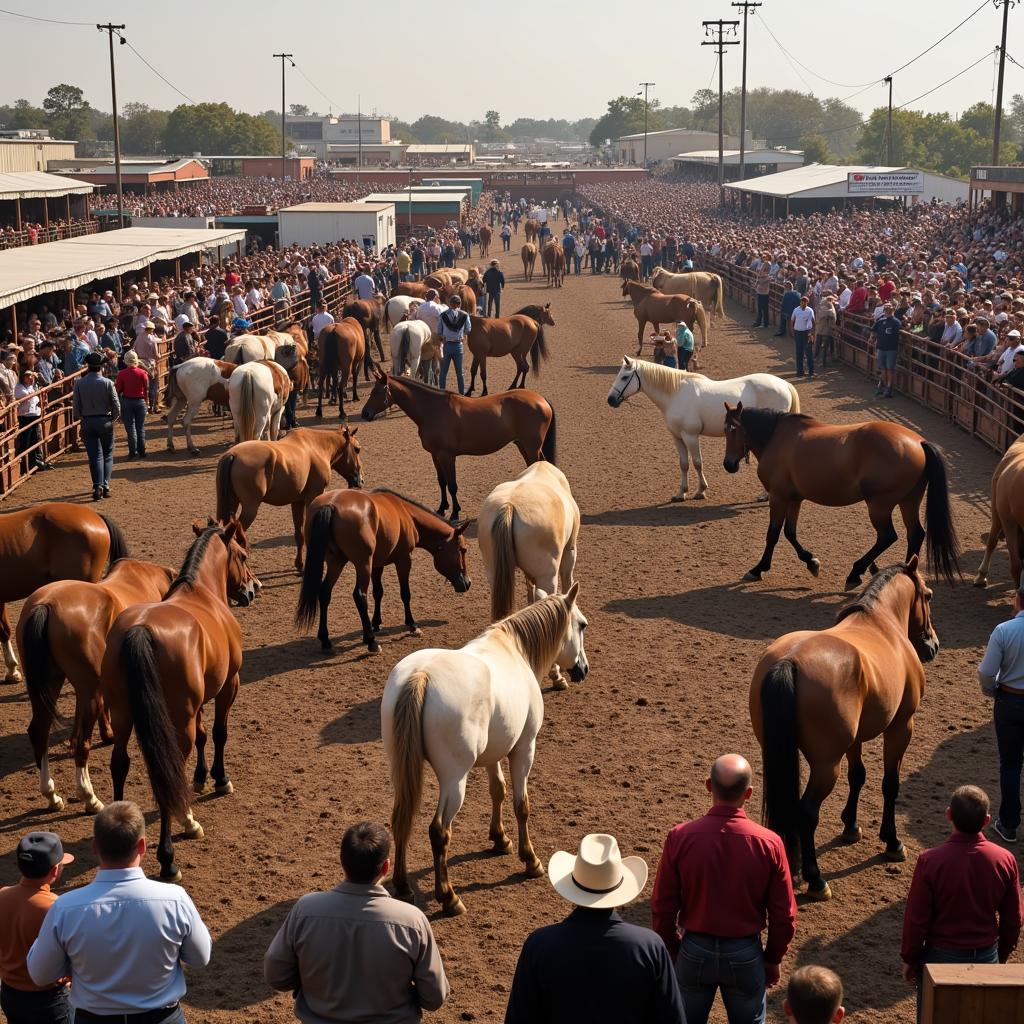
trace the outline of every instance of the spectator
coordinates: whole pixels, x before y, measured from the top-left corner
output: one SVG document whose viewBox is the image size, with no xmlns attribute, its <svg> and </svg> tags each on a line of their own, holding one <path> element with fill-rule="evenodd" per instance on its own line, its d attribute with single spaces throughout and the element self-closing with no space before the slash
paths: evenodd
<svg viewBox="0 0 1024 1024">
<path fill-rule="evenodd" d="M 815 357 L 820 368 L 826 367 L 830 357 L 834 355 L 834 334 L 837 323 L 836 298 L 832 291 L 826 290 L 820 300 L 815 313 L 814 331 L 816 340 L 814 350 Z"/>
<path fill-rule="evenodd" d="M 19 381 L 17 369 L 18 363 L 17 353 L 15 349 L 6 349 L 0 359 L 0 411 L 14 404 L 15 398 L 15 390 Z"/>
<path fill-rule="evenodd" d="M 68 996 L 67 977 L 54 979 L 44 986 L 37 985 L 29 974 L 25 958 L 37 937 L 49 909 L 58 898 L 50 889 L 60 877 L 64 866 L 75 859 L 72 855 L 64 852 L 60 839 L 54 832 L 37 832 L 26 833 L 17 844 L 16 859 L 21 878 L 20 884 L 0 889 L 0 1006 L 9 1024 L 71 1024 L 73 1012 Z"/>
<path fill-rule="evenodd" d="M 518 960 L 504 1024 L 565 1024 L 577 1021 L 605 1021 L 626 1024 L 685 1024 L 686 1018 L 669 955 L 655 933 L 623 921 L 615 911 L 637 897 L 646 884 L 649 869 L 641 857 L 622 858 L 614 836 L 593 833 L 582 838 L 578 855 L 557 851 L 549 861 L 548 876 L 557 893 L 576 907 L 566 919 L 533 932 L 526 940 Z"/>
<path fill-rule="evenodd" d="M 770 315 L 769 308 L 771 281 L 770 274 L 770 265 L 766 259 L 757 269 L 754 287 L 755 291 L 757 311 L 756 319 L 753 328 L 766 328 L 770 326 Z"/>
<path fill-rule="evenodd" d="M 133 350 L 125 354 L 125 368 L 120 371 L 115 380 L 115 389 L 121 398 L 122 418 L 125 426 L 130 459 L 146 457 L 145 421 L 149 388 L 149 375 L 140 365 L 139 357 Z"/>
<path fill-rule="evenodd" d="M 876 397 L 892 398 L 902 322 L 893 315 L 892 303 L 885 303 L 882 308 L 882 316 L 875 320 L 870 330 L 876 334 L 876 363 L 879 376 L 875 391 Z"/>
<path fill-rule="evenodd" d="M 800 377 L 804 376 L 804 365 L 806 356 L 809 377 L 814 377 L 814 329 L 815 315 L 808 303 L 808 298 L 807 294 L 800 294 L 799 304 L 793 311 L 790 318 L 790 323 L 795 345 L 796 376 Z"/>
<path fill-rule="evenodd" d="M 787 1020 L 793 1024 L 839 1024 L 844 1018 L 846 1009 L 842 1006 L 843 988 L 839 976 L 827 968 L 813 965 L 800 968 L 794 972 L 789 981 L 783 1008 Z"/>
<path fill-rule="evenodd" d="M 40 400 L 37 393 L 39 389 L 39 377 L 34 371 L 26 369 L 21 373 L 19 382 L 14 388 L 14 397 L 17 402 L 18 432 L 16 439 L 16 455 L 28 451 L 26 472 L 31 469 L 48 470 L 54 467 L 45 461 L 42 449 L 38 446 L 41 440 L 40 428 L 41 412 Z"/>
<path fill-rule="evenodd" d="M 323 328 L 335 322 L 335 318 L 328 310 L 328 305 L 325 301 L 321 301 L 310 321 L 311 340 L 315 342 Z"/>
<path fill-rule="evenodd" d="M 766 990 L 779 982 L 781 962 L 795 931 L 796 907 L 784 845 L 779 835 L 748 820 L 742 808 L 752 795 L 750 766 L 742 756 L 731 754 L 717 758 L 705 783 L 713 804 L 705 817 L 676 826 L 666 838 L 651 901 L 652 922 L 675 961 L 688 1024 L 706 1024 L 719 988 L 731 1024 L 741 1021 L 762 1024 L 766 1016 Z M 763 951 L 759 935 L 767 920 L 768 936 Z"/>
<path fill-rule="evenodd" d="M 496 259 L 492 259 L 488 270 L 483 273 L 483 281 L 486 292 L 486 310 L 485 315 L 489 317 L 493 314 L 496 318 L 500 316 L 501 293 L 506 283 L 504 275 L 500 269 Z"/>
<path fill-rule="evenodd" d="M 686 322 L 681 321 L 676 325 L 675 339 L 678 368 L 682 370 L 688 370 L 690 362 L 694 355 L 695 341 L 693 334 Z M 693 367 L 696 368 L 696 360 Z"/>
<path fill-rule="evenodd" d="M 89 354 L 86 360 L 86 373 L 75 380 L 73 392 L 73 407 L 75 418 L 81 422 L 81 432 L 87 453 L 92 484 L 94 501 L 110 496 L 110 479 L 112 471 L 114 435 L 113 421 L 120 415 L 120 405 L 113 382 L 101 373 L 105 361 L 104 356 L 97 352 Z"/>
<path fill-rule="evenodd" d="M 330 891 L 305 894 L 293 907 L 264 955 L 265 980 L 276 990 L 295 992 L 295 1017 L 310 1024 L 357 1021 L 419 1022 L 422 1010 L 437 1010 L 448 996 L 448 983 L 430 925 L 422 911 L 391 897 L 381 883 L 390 869 L 390 836 L 385 828 L 368 821 L 349 827 L 341 842 L 341 858 L 344 880 Z"/>
<path fill-rule="evenodd" d="M 201 967 L 208 963 L 211 951 L 210 935 L 184 888 L 146 879 L 140 865 L 146 850 L 145 821 L 139 808 L 132 802 L 115 801 L 98 813 L 93 822 L 93 847 L 101 865 L 93 882 L 60 896 L 49 911 L 28 956 L 28 971 L 35 984 L 51 984 L 65 975 L 71 976 L 71 1001 L 76 1010 L 76 1024 L 94 1024 L 106 1017 L 114 1024 L 183 1024 L 185 1017 L 179 1001 L 187 990 L 182 965 Z"/>
<path fill-rule="evenodd" d="M 792 281 L 787 280 L 784 284 L 784 292 L 781 300 L 779 329 L 776 333 L 777 337 L 785 336 L 789 327 L 793 312 L 799 305 L 801 295 L 794 287 Z"/>
<path fill-rule="evenodd" d="M 461 297 L 455 293 L 449 300 L 449 308 L 439 316 L 439 332 L 443 341 L 442 350 L 442 357 L 439 376 L 439 388 L 445 390 L 447 373 L 450 365 L 454 363 L 459 395 L 464 394 L 463 363 L 463 342 L 471 329 L 471 318 L 461 308 Z M 427 303 L 423 303 L 417 313 L 418 315 Z"/>
<path fill-rule="evenodd" d="M 358 274 L 353 281 L 353 287 L 359 300 L 363 300 L 370 299 L 377 294 L 377 286 L 373 278 L 368 272 L 367 268 L 363 266 Z"/>
</svg>

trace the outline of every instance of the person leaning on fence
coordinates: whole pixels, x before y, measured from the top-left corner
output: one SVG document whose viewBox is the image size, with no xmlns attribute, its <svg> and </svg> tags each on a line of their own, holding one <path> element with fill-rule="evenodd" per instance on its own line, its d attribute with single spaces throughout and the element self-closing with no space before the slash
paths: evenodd
<svg viewBox="0 0 1024 1024">
<path fill-rule="evenodd" d="M 101 374 L 105 361 L 102 354 L 95 352 L 86 356 L 86 373 L 75 379 L 73 394 L 73 409 L 75 417 L 80 421 L 82 437 L 86 448 L 93 489 L 93 501 L 110 496 L 110 480 L 113 464 L 114 422 L 120 414 L 120 405 L 113 382 Z"/>
<path fill-rule="evenodd" d="M 38 376 L 34 371 L 26 369 L 22 371 L 19 382 L 15 387 L 14 393 L 17 403 L 18 431 L 16 442 L 16 455 L 27 451 L 25 473 L 32 469 L 47 470 L 54 468 L 45 460 L 40 444 L 41 440 L 40 424 L 41 418 L 41 406 L 38 394 L 40 381 Z"/>
</svg>

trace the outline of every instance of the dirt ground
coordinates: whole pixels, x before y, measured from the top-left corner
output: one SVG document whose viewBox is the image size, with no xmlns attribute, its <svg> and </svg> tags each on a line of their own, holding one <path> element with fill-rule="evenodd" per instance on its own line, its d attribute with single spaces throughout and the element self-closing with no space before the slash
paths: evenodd
<svg viewBox="0 0 1024 1024">
<path fill-rule="evenodd" d="M 767 515 L 752 465 L 731 478 L 721 469 L 722 441 L 704 442 L 709 500 L 669 506 L 679 476 L 675 452 L 654 405 L 639 395 L 615 411 L 605 401 L 622 353 L 635 351 L 635 323 L 612 278 L 569 278 L 561 291 L 523 282 L 518 260 L 506 255 L 506 313 L 530 302 L 551 302 L 557 326 L 549 331 L 553 359 L 529 382 L 551 400 L 558 414 L 559 463 L 568 475 L 583 516 L 578 568 L 591 672 L 584 684 L 545 694 L 546 716 L 531 781 L 533 842 L 544 859 L 594 830 L 616 833 L 624 853 L 643 855 L 654 873 L 665 832 L 676 822 L 701 814 L 707 805 L 703 781 L 712 758 L 729 749 L 760 763 L 746 708 L 750 674 L 766 643 L 789 630 L 830 625 L 849 566 L 873 538 L 863 505 L 834 511 L 805 505 L 800 539 L 823 560 L 820 579 L 811 579 L 787 545 L 780 544 L 772 573 L 760 584 L 737 582 L 760 555 Z M 417 645 L 460 646 L 487 625 L 488 589 L 475 543 L 471 544 L 472 591 L 459 597 L 435 574 L 422 552 L 414 559 L 413 602 L 425 635 L 416 641 L 400 633 L 401 607 L 394 575 L 386 574 L 384 654 L 370 658 L 360 643 L 348 572 L 339 585 L 330 611 L 335 650 L 325 658 L 314 638 L 297 633 L 292 621 L 297 592 L 289 511 L 264 507 L 253 528 L 254 563 L 265 584 L 260 601 L 238 613 L 246 640 L 243 685 L 231 717 L 227 757 L 235 795 L 201 799 L 195 809 L 206 839 L 177 844 L 185 884 L 216 938 L 210 969 L 191 975 L 187 1004 L 190 1021 L 279 1023 L 292 1019 L 290 997 L 271 993 L 262 980 L 262 952 L 296 896 L 336 884 L 338 839 L 349 822 L 390 816 L 390 788 L 380 741 L 378 703 L 389 668 Z M 865 839 L 855 847 L 836 845 L 845 780 L 823 809 L 819 838 L 822 866 L 835 895 L 828 904 L 801 904 L 797 935 L 782 977 L 801 964 L 824 963 L 841 972 L 853 1020 L 912 1021 L 912 999 L 899 974 L 899 939 L 904 902 L 917 852 L 945 838 L 944 802 L 955 785 L 974 781 L 996 795 L 997 764 L 988 706 L 978 692 L 974 671 L 990 631 L 1009 611 L 1008 568 L 1001 553 L 988 592 L 937 585 L 933 613 L 943 650 L 928 670 L 928 687 L 905 765 L 897 822 L 911 858 L 901 866 L 879 861 L 880 742 L 867 748 L 868 781 L 861 803 Z M 469 913 L 453 921 L 436 916 L 427 830 L 436 789 L 431 772 L 410 856 L 421 907 L 431 916 L 453 991 L 438 1021 L 502 1019 L 519 948 L 527 933 L 568 911 L 544 879 L 524 881 L 517 857 L 489 855 L 487 777 L 475 773 L 453 835 L 452 880 Z M 112 498 L 102 506 L 122 523 L 134 555 L 177 565 L 191 540 L 190 521 L 214 511 L 213 468 L 229 437 L 225 426 L 204 414 L 198 434 L 202 457 L 166 453 L 158 430 L 147 462 L 117 464 Z M 869 381 L 845 369 L 832 368 L 799 386 L 804 410 L 832 422 L 884 417 L 904 422 L 944 448 L 952 468 L 955 513 L 971 574 L 979 563 L 995 454 L 909 400 L 874 401 Z M 25 731 L 30 711 L 22 687 L 0 690 L 0 883 L 14 881 L 13 847 L 29 828 L 55 828 L 78 859 L 64 878 L 73 885 L 91 879 L 90 825 L 73 799 L 60 814 L 44 813 Z M 437 499 L 433 467 L 407 418 L 397 414 L 360 427 L 368 486 L 389 486 L 432 505 Z M 767 332 L 751 333 L 748 312 L 735 306 L 716 329 L 700 368 L 715 378 L 762 370 L 791 374 L 792 354 Z M 79 454 L 19 489 L 5 509 L 51 499 L 85 501 L 89 476 Z M 470 516 L 490 489 L 523 468 L 513 448 L 489 458 L 460 460 L 460 500 Z M 73 769 L 62 733 L 55 738 L 54 776 L 65 797 L 73 793 Z M 136 755 L 126 791 L 154 816 L 147 781 Z M 93 759 L 96 793 L 109 800 L 109 749 L 97 748 Z M 508 359 L 491 364 L 491 385 L 503 388 L 514 371 Z M 648 925 L 650 886 L 625 915 Z M 774 995 L 771 1014 L 781 1020 L 780 997 Z"/>
</svg>

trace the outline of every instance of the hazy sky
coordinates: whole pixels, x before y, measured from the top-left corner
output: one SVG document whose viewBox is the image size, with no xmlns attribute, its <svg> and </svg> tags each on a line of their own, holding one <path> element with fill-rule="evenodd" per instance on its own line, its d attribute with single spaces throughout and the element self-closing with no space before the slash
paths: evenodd
<svg viewBox="0 0 1024 1024">
<path fill-rule="evenodd" d="M 293 51 L 298 68 L 288 70 L 288 99 L 325 112 L 329 105 L 354 111 L 360 93 L 364 112 L 376 109 L 410 121 L 425 113 L 461 120 L 482 119 L 486 109 L 497 109 L 506 123 L 518 116 L 575 118 L 599 115 L 612 95 L 635 92 L 643 79 L 657 83 L 651 94 L 666 105 L 687 104 L 696 89 L 718 85 L 713 47 L 702 46 L 701 19 L 738 16 L 727 0 L 642 0 L 630 4 L 617 0 L 515 0 L 507 3 L 439 4 L 398 0 L 357 4 L 324 0 L 178 4 L 139 0 L 0 0 L 5 9 L 40 17 L 90 23 L 84 27 L 41 23 L 0 13 L 4 60 L 0 100 L 25 97 L 38 104 L 48 87 L 62 80 L 82 87 L 92 105 L 110 110 L 107 39 L 93 27 L 97 20 L 126 23 L 126 37 L 174 86 L 196 102 L 214 100 L 254 112 L 280 106 L 280 62 L 271 59 L 272 52 Z M 975 0 L 862 0 L 852 7 L 795 0 L 769 0 L 750 18 L 748 83 L 839 96 L 865 112 L 886 102 L 884 76 L 926 48 L 980 5 Z M 976 67 L 913 105 L 914 109 L 955 112 L 995 95 L 992 52 L 999 40 L 1002 13 L 989 0 L 969 22 L 894 79 L 894 104 L 912 100 L 988 53 Z M 186 100 L 145 66 L 126 45 L 117 49 L 120 104 L 133 100 L 168 109 Z M 1011 11 L 1007 52 L 1024 63 L 1024 6 Z M 725 57 L 725 89 L 740 85 L 741 46 L 733 46 Z M 1005 98 L 1024 91 L 1024 70 L 1007 60 Z M 810 69 L 791 66 L 767 30 Z"/>
</svg>

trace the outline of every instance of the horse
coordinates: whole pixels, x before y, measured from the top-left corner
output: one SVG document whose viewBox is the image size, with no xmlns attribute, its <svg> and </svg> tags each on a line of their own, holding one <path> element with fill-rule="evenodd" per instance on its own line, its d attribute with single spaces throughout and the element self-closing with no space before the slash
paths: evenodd
<svg viewBox="0 0 1024 1024">
<path fill-rule="evenodd" d="M 504 855 L 512 850 L 501 819 L 506 787 L 500 760 L 508 756 L 519 835 L 518 852 L 528 878 L 542 877 L 544 869 L 529 839 L 528 822 L 530 811 L 527 783 L 544 714 L 540 682 L 553 662 L 567 670 L 574 681 L 582 682 L 589 670 L 583 639 L 587 622 L 576 603 L 578 583 L 565 594 L 547 596 L 491 626 L 464 647 L 454 651 L 439 649 L 418 651 L 402 659 L 389 674 L 381 702 L 381 726 L 384 749 L 389 762 L 394 795 L 392 830 L 396 844 L 393 880 L 397 897 L 412 902 L 414 897 L 408 880 L 407 849 L 414 819 L 421 803 L 424 761 L 430 764 L 439 782 L 439 802 L 428 832 L 434 857 L 435 897 L 448 917 L 466 911 L 449 880 L 447 859 L 452 823 L 463 803 L 469 771 L 476 765 L 487 769 L 492 808 L 489 836 L 495 852 Z"/>
<path fill-rule="evenodd" d="M 370 421 L 393 404 L 401 408 L 417 427 L 421 444 L 432 457 L 441 494 L 437 515 L 442 515 L 448 508 L 448 493 L 451 497 L 451 520 L 458 520 L 460 509 L 457 497 L 456 459 L 458 455 L 490 455 L 513 442 L 528 465 L 543 459 L 554 464 L 556 460 L 556 424 L 554 410 L 543 397 L 532 391 L 518 390 L 482 398 L 467 397 L 433 388 L 410 379 L 390 376 L 374 368 L 375 385 L 362 411 L 363 419 Z"/>
<path fill-rule="evenodd" d="M 345 426 L 336 432 L 306 428 L 294 428 L 285 438 L 275 441 L 251 440 L 234 445 L 219 459 L 216 473 L 217 519 L 224 524 L 238 514 L 242 526 L 247 532 L 254 521 L 260 505 L 291 506 L 296 548 L 295 569 L 302 570 L 303 529 L 306 510 L 313 499 L 323 493 L 331 480 L 332 472 L 338 472 L 352 489 L 363 487 L 361 447 L 355 436 L 358 428 L 351 430 Z"/>
<path fill-rule="evenodd" d="M 88 764 L 94 726 L 98 721 L 102 741 L 112 740 L 111 724 L 101 698 L 101 667 L 108 632 L 117 616 L 131 604 L 161 601 L 175 576 L 173 571 L 148 562 L 123 557 L 112 565 L 108 574 L 100 581 L 61 580 L 38 588 L 23 605 L 17 628 L 17 643 L 23 659 L 25 682 L 33 713 L 28 730 L 39 774 L 40 793 L 47 799 L 49 811 L 61 811 L 65 801 L 57 792 L 49 770 L 48 743 L 52 723 L 58 716 L 56 704 L 65 679 L 71 684 L 75 694 L 75 718 L 70 741 L 76 768 L 76 793 L 87 814 L 95 814 L 104 807 L 93 791 Z"/>
<path fill-rule="evenodd" d="M 672 273 L 661 267 L 656 267 L 650 280 L 653 287 L 664 294 L 685 294 L 695 298 L 703 304 L 709 312 L 724 316 L 725 312 L 723 303 L 724 289 L 722 278 L 716 274 L 704 272 Z"/>
<path fill-rule="evenodd" d="M 228 407 L 229 403 L 228 387 L 231 376 L 239 365 L 198 355 L 171 369 L 169 375 L 168 391 L 171 403 L 167 413 L 167 450 L 174 451 L 174 425 L 184 410 L 183 425 L 188 451 L 195 455 L 201 452 L 192 439 L 191 425 L 204 400 L 212 400 L 217 406 Z"/>
<path fill-rule="evenodd" d="M 340 321 L 327 325 L 321 330 L 317 340 L 320 364 L 317 407 L 315 413 L 316 418 L 322 418 L 325 388 L 328 384 L 338 392 L 339 419 L 345 419 L 344 402 L 344 392 L 351 375 L 352 401 L 358 401 L 358 371 L 366 353 L 366 335 L 360 322 L 354 318 L 348 317 Z"/>
<path fill-rule="evenodd" d="M 406 366 L 408 366 L 410 376 L 417 377 L 419 369 L 423 347 L 431 342 L 432 332 L 430 326 L 425 321 L 415 320 L 406 320 L 396 324 L 391 333 L 390 340 L 392 370 L 399 376 L 404 375 Z"/>
<path fill-rule="evenodd" d="M 366 358 L 364 365 L 367 381 L 369 365 L 372 361 L 370 343 L 371 335 L 376 346 L 381 363 L 385 359 L 385 355 L 382 343 L 380 331 L 381 321 L 383 316 L 385 300 L 383 296 L 377 295 L 371 299 L 363 300 L 354 300 L 343 307 L 342 314 L 343 319 L 350 318 L 355 319 L 364 330 Z"/>
<path fill-rule="evenodd" d="M 635 259 L 627 257 L 621 261 L 620 268 L 620 278 L 624 281 L 640 282 L 640 266 Z"/>
<path fill-rule="evenodd" d="M 401 282 L 396 286 L 392 292 L 392 298 L 399 297 L 405 297 L 414 298 L 423 301 L 432 287 L 437 290 L 435 286 L 428 285 L 425 281 L 421 282 Z"/>
<path fill-rule="evenodd" d="M 267 433 L 272 440 L 277 440 L 280 430 L 280 422 L 291 388 L 291 382 L 288 373 L 275 362 L 267 360 L 242 364 L 231 376 L 228 383 L 228 404 L 234 424 L 236 441 L 260 440 Z"/>
<path fill-rule="evenodd" d="M 516 364 L 516 373 L 508 390 L 524 387 L 531 365 L 535 375 L 539 375 L 541 361 L 550 358 L 543 327 L 555 325 L 549 303 L 544 306 L 530 305 L 510 316 L 494 318 L 471 316 L 471 330 L 466 340 L 473 357 L 467 394 L 471 396 L 475 388 L 476 374 L 480 373 L 483 397 L 487 395 L 486 361 L 489 357 L 512 356 Z"/>
<path fill-rule="evenodd" d="M 644 329 L 649 322 L 657 332 L 662 323 L 685 322 L 692 331 L 697 323 L 701 333 L 701 348 L 706 347 L 708 339 L 706 314 L 701 304 L 688 296 L 676 295 L 664 295 L 651 286 L 639 282 L 624 279 L 622 285 L 622 295 L 631 299 L 634 309 L 634 315 L 638 323 L 638 356 L 642 353 Z"/>
<path fill-rule="evenodd" d="M 488 225 L 482 224 L 479 229 L 479 235 L 480 257 L 485 259 L 489 254 L 489 248 L 492 238 L 492 230 Z"/>
<path fill-rule="evenodd" d="M 105 515 L 80 505 L 60 502 L 45 502 L 27 509 L 0 514 L 0 643 L 6 670 L 4 683 L 20 683 L 23 678 L 15 651 L 6 605 L 26 598 L 39 588 L 58 580 L 98 581 L 108 564 L 129 556 L 128 546 L 118 525 Z"/>
<path fill-rule="evenodd" d="M 384 323 L 385 329 L 390 331 L 395 325 L 402 321 L 418 306 L 422 299 L 409 295 L 396 295 L 389 299 L 385 306 L 384 317 Z"/>
<path fill-rule="evenodd" d="M 162 820 L 157 855 L 162 881 L 180 881 L 181 873 L 176 865 L 170 829 L 172 815 L 183 821 L 186 838 L 201 838 L 204 830 L 192 815 L 185 765 L 194 745 L 198 754 L 192 788 L 201 795 L 209 779 L 205 752 L 207 733 L 202 707 L 211 700 L 215 700 L 213 777 L 216 794 L 225 795 L 234 791 L 224 764 L 228 714 L 238 692 L 242 653 L 241 629 L 230 609 L 230 599 L 249 605 L 255 595 L 255 581 L 246 563 L 248 543 L 241 525 L 235 519 L 225 525 L 193 523 L 196 539 L 162 602 L 132 605 L 118 615 L 109 632 L 101 669 L 103 698 L 110 713 L 114 736 L 111 770 L 115 800 L 122 800 L 130 762 L 127 745 L 134 729 Z"/>
<path fill-rule="evenodd" d="M 788 412 L 800 412 L 799 394 L 790 382 L 766 373 L 757 373 L 718 382 L 698 373 L 678 370 L 647 361 L 623 356 L 623 363 L 608 393 L 607 402 L 615 409 L 637 392 L 646 394 L 661 412 L 676 448 L 680 464 L 681 482 L 678 492 L 672 496 L 671 502 L 681 502 L 687 499 L 689 467 L 691 456 L 698 480 L 697 501 L 705 498 L 708 485 L 702 469 L 701 436 L 723 437 L 725 430 L 725 416 L 721 405 L 723 401 L 741 402 L 762 408 Z"/>
<path fill-rule="evenodd" d="M 950 582 L 959 571 L 960 547 L 951 513 L 945 460 L 938 448 L 910 429 L 885 420 L 839 425 L 824 424 L 804 414 L 729 405 L 725 402 L 726 471 L 736 473 L 741 459 L 752 452 L 758 460 L 758 476 L 769 495 L 770 519 L 765 549 L 760 562 L 744 576 L 745 580 L 759 580 L 771 567 L 771 558 L 781 531 L 814 577 L 820 572 L 820 561 L 797 542 L 796 526 L 801 503 L 806 500 L 833 508 L 865 502 L 876 533 L 875 543 L 853 566 L 845 585 L 847 590 L 857 587 L 866 568 L 875 573 L 875 560 L 898 539 L 891 513 L 898 504 L 908 536 L 907 561 L 919 553 L 926 536 L 930 567 Z M 927 490 L 926 531 L 921 525 L 919 512 Z"/>
<path fill-rule="evenodd" d="M 279 336 L 275 331 L 273 336 L 269 333 L 265 335 L 244 334 L 238 335 L 232 339 L 225 349 L 224 361 L 241 365 L 250 362 L 275 359 Z"/>
<path fill-rule="evenodd" d="M 784 839 L 795 878 L 798 857 L 811 899 L 828 900 L 832 893 L 817 864 L 815 841 L 820 806 L 834 789 L 844 755 L 848 763 L 849 796 L 841 816 L 844 842 L 857 842 L 862 834 L 857 818 L 859 796 L 866 777 L 861 746 L 879 735 L 883 736 L 883 810 L 879 834 L 887 861 L 904 862 L 907 854 L 897 832 L 895 808 L 900 786 L 900 766 L 913 732 L 913 720 L 926 684 L 922 664 L 934 660 L 940 645 L 929 614 L 932 594 L 919 573 L 916 554 L 904 565 L 896 565 L 879 572 L 852 603 L 840 610 L 836 624 L 827 629 L 793 631 L 770 644 L 754 671 L 749 696 L 751 724 L 763 753 L 764 813 L 767 825 Z M 800 796 L 800 752 L 811 768 L 807 785 Z"/>
<path fill-rule="evenodd" d="M 537 246 L 532 242 L 528 242 L 521 247 L 521 257 L 523 265 L 524 279 L 528 281 L 532 281 L 534 274 L 535 266 L 537 258 Z"/>
<path fill-rule="evenodd" d="M 548 286 L 562 287 L 565 273 L 565 256 L 561 245 L 552 239 L 545 247 L 543 254 L 543 261 Z"/>
<path fill-rule="evenodd" d="M 369 492 L 336 490 L 319 495 L 308 507 L 305 526 L 307 557 L 296 614 L 297 625 L 308 630 L 319 612 L 318 638 L 324 651 L 332 647 L 326 619 L 333 589 L 347 562 L 352 562 L 357 576 L 353 597 L 362 625 L 363 641 L 371 654 L 381 653 L 376 635 L 381 625 L 382 574 L 386 565 L 395 564 L 409 635 L 422 635 L 412 615 L 409 582 L 413 551 L 419 547 L 431 553 L 436 571 L 448 581 L 457 593 L 466 593 L 472 585 L 466 570 L 467 547 L 463 535 L 470 522 L 453 526 L 415 502 L 385 488 Z M 369 616 L 367 594 L 372 580 L 374 603 L 373 619 Z"/>
<path fill-rule="evenodd" d="M 527 218 L 524 223 L 524 235 L 527 243 L 533 242 L 537 243 L 539 239 L 540 222 L 533 218 Z"/>
<path fill-rule="evenodd" d="M 1010 565 L 1010 576 L 1014 589 L 1018 588 L 1021 580 L 1024 516 L 1024 434 L 1005 451 L 993 474 L 991 485 L 991 523 L 983 559 L 975 580 L 975 587 L 984 588 L 987 584 L 991 560 L 1000 538 L 1005 536 Z"/>
</svg>

